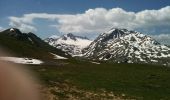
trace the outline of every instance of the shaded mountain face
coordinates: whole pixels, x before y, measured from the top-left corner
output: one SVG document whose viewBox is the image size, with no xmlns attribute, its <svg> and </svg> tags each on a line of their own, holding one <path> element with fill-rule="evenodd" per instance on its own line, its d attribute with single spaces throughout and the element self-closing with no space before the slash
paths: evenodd
<svg viewBox="0 0 170 100">
<path fill-rule="evenodd" d="M 44 45 L 44 41 L 43 41 L 38 37 L 34 34 L 30 32 L 28 33 L 22 33 L 19 29 L 13 28 L 9 28 L 11 29 L 8 29 L 0 33 L 2 35 L 17 39 L 17 40 L 24 41 L 37 46 L 43 46 Z"/>
<path fill-rule="evenodd" d="M 53 47 L 48 44 L 42 40 L 34 34 L 30 32 L 31 33 L 22 33 L 19 29 L 13 28 L 9 28 L 11 29 L 8 29 L 4 31 L 0 32 L 0 46 L 4 48 L 9 50 L 9 52 L 11 52 L 17 55 L 22 56 L 30 57 L 39 58 L 47 59 L 53 57 L 50 53 L 53 53 L 58 54 L 62 56 L 65 56 L 65 53 L 60 50 Z"/>
<path fill-rule="evenodd" d="M 45 39 L 46 42 L 55 47 L 62 50 L 63 51 L 68 53 L 73 56 L 82 54 L 82 49 L 83 49 L 89 45 L 92 41 L 87 38 L 86 37 L 76 36 L 71 33 L 64 35 L 58 38 L 49 38 Z"/>
<path fill-rule="evenodd" d="M 108 61 L 119 63 L 142 63 L 161 64 L 166 65 L 170 64 L 170 48 L 164 45 L 162 45 L 150 37 L 141 33 L 134 31 L 130 31 L 126 29 L 111 29 L 110 31 L 100 34 L 88 47 L 83 50 L 84 54 L 83 56 L 89 59 L 97 60 Z"/>
</svg>

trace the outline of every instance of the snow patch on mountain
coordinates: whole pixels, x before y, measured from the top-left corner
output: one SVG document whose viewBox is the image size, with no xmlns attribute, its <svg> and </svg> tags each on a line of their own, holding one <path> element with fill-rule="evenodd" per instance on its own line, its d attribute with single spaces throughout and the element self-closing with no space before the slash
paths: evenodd
<svg viewBox="0 0 170 100">
<path fill-rule="evenodd" d="M 37 59 L 29 58 L 13 57 L 0 57 L 0 60 L 3 61 L 7 61 L 20 64 L 38 64 L 36 65 L 41 64 L 44 62 L 42 61 Z"/>
<path fill-rule="evenodd" d="M 53 35 L 48 38 L 57 39 L 60 37 L 57 35 Z"/>
<path fill-rule="evenodd" d="M 9 30 L 12 32 L 15 30 L 12 28 Z"/>
<path fill-rule="evenodd" d="M 68 58 L 57 55 L 53 53 L 49 53 L 54 56 L 54 59 L 68 59 Z"/>
</svg>

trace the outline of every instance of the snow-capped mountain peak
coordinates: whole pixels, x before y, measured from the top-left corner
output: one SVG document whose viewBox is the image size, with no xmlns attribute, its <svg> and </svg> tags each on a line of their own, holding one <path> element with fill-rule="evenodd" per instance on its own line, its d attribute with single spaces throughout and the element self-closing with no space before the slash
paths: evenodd
<svg viewBox="0 0 170 100">
<path fill-rule="evenodd" d="M 139 32 L 134 31 L 130 31 L 126 29 L 112 29 L 107 32 L 105 32 L 99 35 L 88 47 L 83 50 L 84 54 L 84 57 L 86 57 L 90 59 L 103 60 L 107 60 L 115 62 L 119 62 L 138 63 L 146 63 L 169 64 L 170 62 L 170 48 L 166 46 L 162 45 L 150 37 Z M 167 60 L 162 60 L 165 59 Z"/>
<path fill-rule="evenodd" d="M 75 36 L 71 33 L 67 33 L 69 34 L 63 35 L 62 39 L 64 40 L 71 39 L 75 41 L 77 40 L 76 37 L 77 36 Z"/>
<path fill-rule="evenodd" d="M 53 35 L 48 38 L 54 39 L 58 39 L 60 37 L 57 35 Z"/>
<path fill-rule="evenodd" d="M 106 38 L 110 37 L 112 39 L 119 38 L 125 35 L 131 34 L 134 33 L 140 33 L 135 31 L 130 31 L 126 29 L 117 28 L 114 28 L 110 29 L 110 30 L 105 32 L 100 35 L 103 37 L 108 37 Z"/>
<path fill-rule="evenodd" d="M 12 28 L 10 28 L 10 30 L 11 32 L 16 31 Z"/>
<path fill-rule="evenodd" d="M 92 41 L 88 39 L 85 37 L 75 36 L 74 34 L 70 33 L 63 35 L 60 37 L 56 39 L 51 38 L 47 38 L 45 41 L 49 43 L 51 45 L 66 52 L 67 52 L 72 55 L 72 56 L 81 54 L 82 53 L 82 49 L 83 49 L 89 45 Z"/>
</svg>

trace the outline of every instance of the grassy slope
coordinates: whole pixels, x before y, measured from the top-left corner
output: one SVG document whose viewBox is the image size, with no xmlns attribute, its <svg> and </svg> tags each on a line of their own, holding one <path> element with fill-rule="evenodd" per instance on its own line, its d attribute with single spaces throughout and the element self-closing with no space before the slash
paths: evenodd
<svg viewBox="0 0 170 100">
<path fill-rule="evenodd" d="M 62 53 L 62 51 L 55 48 L 51 46 L 50 46 L 44 42 L 42 45 L 44 46 L 37 46 L 28 41 L 22 41 L 12 37 L 6 35 L 0 34 L 0 47 L 2 47 L 8 50 L 8 52 L 12 54 L 12 55 L 31 57 L 45 59 L 53 58 L 53 56 L 48 53 L 51 52 L 61 55 L 65 55 L 63 51 Z"/>
<path fill-rule="evenodd" d="M 31 67 L 38 75 L 42 81 L 43 81 L 47 84 L 50 84 L 50 81 L 59 82 L 57 81 L 63 82 L 61 81 L 69 80 L 70 83 L 75 85 L 83 89 L 96 91 L 99 89 L 105 89 L 108 91 L 112 91 L 115 93 L 120 94 L 124 93 L 131 97 L 137 97 L 142 98 L 146 100 L 158 100 L 162 98 L 163 99 L 170 99 L 170 69 L 160 66 L 145 65 L 131 64 L 104 64 L 98 65 L 85 62 L 78 62 L 71 60 L 73 61 L 69 61 L 69 64 L 61 67 L 61 66 L 36 66 Z M 47 69 L 44 71 L 38 71 L 41 69 Z"/>
</svg>

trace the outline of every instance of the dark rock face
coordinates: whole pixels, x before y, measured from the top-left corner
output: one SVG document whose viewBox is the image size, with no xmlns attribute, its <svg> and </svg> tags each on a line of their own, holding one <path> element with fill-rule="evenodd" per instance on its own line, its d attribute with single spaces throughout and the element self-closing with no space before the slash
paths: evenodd
<svg viewBox="0 0 170 100">
<path fill-rule="evenodd" d="M 67 34 L 67 37 L 71 37 L 69 38 L 76 41 L 76 36 L 75 36 L 71 33 Z"/>
<path fill-rule="evenodd" d="M 11 28 L 6 30 L 5 30 L 1 32 L 0 33 L 0 40 L 1 38 L 0 44 L 5 48 L 11 49 L 11 51 L 16 52 L 18 54 L 26 56 L 32 56 L 36 57 L 47 58 L 51 56 L 52 55 L 48 53 L 50 52 L 54 52 L 52 53 L 58 54 L 62 56 L 65 56 L 65 52 L 62 51 L 49 45 L 49 44 L 45 42 L 40 38 L 33 33 L 29 32 L 30 33 L 22 33 L 19 29 L 15 28 Z"/>
</svg>

